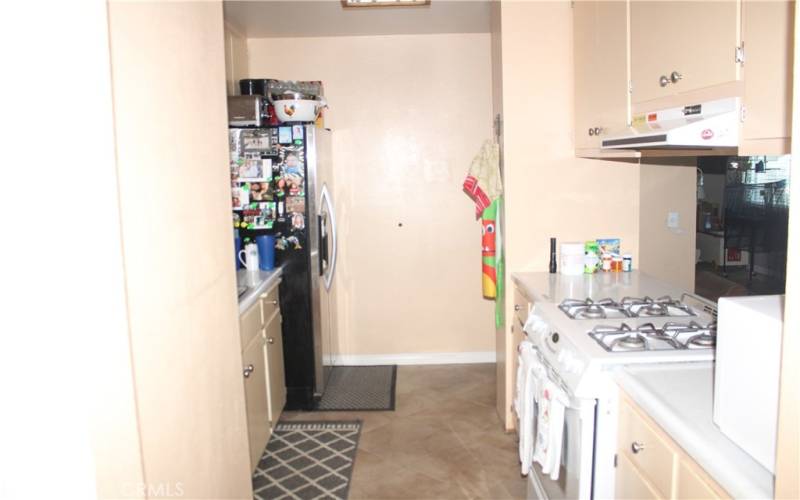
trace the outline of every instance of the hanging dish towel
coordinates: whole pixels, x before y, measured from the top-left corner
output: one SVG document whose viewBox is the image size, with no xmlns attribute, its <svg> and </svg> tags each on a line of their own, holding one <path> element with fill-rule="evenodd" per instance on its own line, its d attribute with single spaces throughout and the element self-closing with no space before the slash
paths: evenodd
<svg viewBox="0 0 800 500">
<path fill-rule="evenodd" d="M 485 141 L 477 155 L 473 159 L 463 186 L 465 190 L 474 201 L 476 205 L 476 215 L 478 216 L 496 199 L 502 194 L 502 185 L 499 164 L 499 145 L 491 140 Z"/>
<path fill-rule="evenodd" d="M 514 403 L 514 408 L 519 420 L 519 452 L 522 475 L 527 475 L 533 463 L 535 435 L 534 433 L 535 403 L 539 401 L 541 388 L 545 370 L 538 358 L 535 348 L 531 342 L 524 340 L 519 345 L 519 351 L 516 395 Z"/>
<path fill-rule="evenodd" d="M 477 215 L 481 217 L 482 227 L 482 289 L 484 298 L 495 299 L 503 297 L 502 268 L 502 249 L 498 249 L 501 244 L 498 234 L 501 209 L 502 184 L 499 160 L 499 146 L 495 141 L 486 140 L 473 160 L 469 168 L 468 173 L 463 185 L 465 191 L 475 203 Z M 503 322 L 500 307 L 496 307 L 496 326 L 501 326 Z"/>
<path fill-rule="evenodd" d="M 540 394 L 536 441 L 532 460 L 541 465 L 543 474 L 547 474 L 554 481 L 558 480 L 560 469 L 561 455 L 563 440 L 564 417 L 565 409 L 569 402 L 568 396 L 564 390 L 548 378 L 544 383 Z"/>
</svg>

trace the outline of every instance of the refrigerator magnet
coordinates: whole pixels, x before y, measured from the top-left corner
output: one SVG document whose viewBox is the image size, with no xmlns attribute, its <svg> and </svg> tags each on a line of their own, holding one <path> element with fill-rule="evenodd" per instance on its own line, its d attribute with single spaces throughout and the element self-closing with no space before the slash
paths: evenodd
<svg viewBox="0 0 800 500">
<path fill-rule="evenodd" d="M 279 137 L 278 142 L 281 144 L 291 144 L 293 140 L 292 137 L 292 131 L 291 127 L 279 127 Z"/>
<path fill-rule="evenodd" d="M 246 184 L 240 187 L 236 187 L 232 188 L 232 200 L 233 208 L 241 210 L 245 208 L 249 203 L 249 190 Z"/>
<path fill-rule="evenodd" d="M 303 230 L 305 227 L 305 219 L 303 214 L 299 213 L 293 213 L 291 219 L 292 229 L 297 230 Z"/>
<path fill-rule="evenodd" d="M 248 158 L 238 168 L 238 176 L 240 181 L 265 181 L 269 180 L 268 175 L 271 177 L 271 165 L 269 169 L 265 169 L 262 159 L 258 159 Z"/>
<path fill-rule="evenodd" d="M 303 137 L 303 126 L 301 125 L 295 125 L 293 126 L 292 127 L 292 136 L 295 141 L 299 140 L 302 141 Z"/>
<path fill-rule="evenodd" d="M 301 213 L 305 213 L 305 197 L 299 196 L 286 197 L 286 209 L 288 212 Z"/>
<path fill-rule="evenodd" d="M 298 154 L 294 152 L 291 152 L 286 155 L 284 163 L 284 174 L 291 175 L 296 175 L 302 177 L 303 173 Z"/>
</svg>

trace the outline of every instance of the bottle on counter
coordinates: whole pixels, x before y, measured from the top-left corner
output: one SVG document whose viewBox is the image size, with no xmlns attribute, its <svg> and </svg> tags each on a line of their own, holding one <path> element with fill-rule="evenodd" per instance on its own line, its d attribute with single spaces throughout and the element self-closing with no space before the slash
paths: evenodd
<svg viewBox="0 0 800 500">
<path fill-rule="evenodd" d="M 611 271 L 614 272 L 622 272 L 623 268 L 623 257 L 622 257 L 618 255 L 614 255 L 612 258 L 611 267 Z"/>
<path fill-rule="evenodd" d="M 600 263 L 599 254 L 599 247 L 596 241 L 586 241 L 584 248 L 584 273 L 591 274 L 597 272 Z"/>
<path fill-rule="evenodd" d="M 611 272 L 612 270 L 612 255 L 607 253 L 603 253 L 601 257 L 601 263 L 602 271 L 605 272 Z"/>
<path fill-rule="evenodd" d="M 622 269 L 623 272 L 631 272 L 632 270 L 632 255 L 630 254 L 624 254 L 623 256 Z"/>
</svg>

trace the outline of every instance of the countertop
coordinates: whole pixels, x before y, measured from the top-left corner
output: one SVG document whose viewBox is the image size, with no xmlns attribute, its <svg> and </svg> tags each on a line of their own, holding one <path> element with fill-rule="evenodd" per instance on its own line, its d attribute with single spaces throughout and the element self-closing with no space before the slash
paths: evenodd
<svg viewBox="0 0 800 500">
<path fill-rule="evenodd" d="M 714 479 L 734 498 L 773 498 L 774 476 L 723 434 L 712 421 L 713 401 L 713 362 L 663 364 L 633 365 L 618 368 L 613 374 L 617 383 L 646 413 Z"/>
<path fill-rule="evenodd" d="M 573 276 L 543 272 L 515 273 L 511 274 L 512 281 L 521 288 L 528 298 L 534 302 L 543 301 L 558 303 L 567 298 L 583 299 L 588 297 L 597 300 L 607 298 L 619 300 L 627 296 L 634 297 L 640 297 L 648 295 L 654 299 L 668 294 L 673 297 L 680 298 L 684 290 L 667 284 L 662 281 L 641 272 L 634 270 L 630 272 L 602 272 Z"/>
<path fill-rule="evenodd" d="M 237 288 L 240 286 L 247 286 L 247 290 L 243 294 L 238 297 L 240 314 L 243 313 L 257 301 L 261 294 L 265 292 L 275 284 L 278 283 L 282 274 L 282 267 L 278 267 L 269 271 L 259 271 L 252 281 L 248 280 L 247 271 L 243 269 L 237 270 Z"/>
</svg>

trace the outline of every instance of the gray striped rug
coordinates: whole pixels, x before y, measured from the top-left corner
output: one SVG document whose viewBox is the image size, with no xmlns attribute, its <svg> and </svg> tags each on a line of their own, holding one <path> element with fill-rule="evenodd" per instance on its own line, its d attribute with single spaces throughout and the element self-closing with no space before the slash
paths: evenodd
<svg viewBox="0 0 800 500">
<path fill-rule="evenodd" d="M 397 365 L 383 365 L 379 366 L 334 366 L 329 373 L 328 381 L 322 396 L 315 409 L 317 411 L 393 411 L 395 407 L 396 373 Z"/>
</svg>

